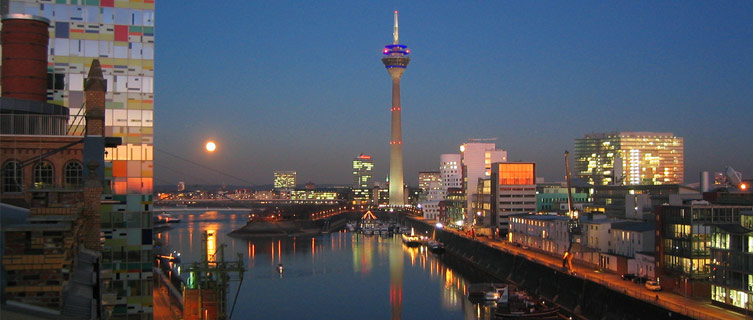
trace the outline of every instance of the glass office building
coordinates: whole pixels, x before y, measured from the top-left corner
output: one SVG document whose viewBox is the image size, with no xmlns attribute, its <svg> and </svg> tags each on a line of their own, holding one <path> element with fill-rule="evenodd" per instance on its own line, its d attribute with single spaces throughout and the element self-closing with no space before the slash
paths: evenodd
<svg viewBox="0 0 753 320">
<path fill-rule="evenodd" d="M 645 185 L 682 184 L 684 180 L 684 151 L 683 138 L 674 136 L 673 133 L 643 132 L 614 132 L 608 133 L 587 134 L 584 138 L 575 139 L 575 174 L 586 182 L 595 185 Z"/>
<path fill-rule="evenodd" d="M 28 14 L 45 17 L 51 21 L 48 60 L 48 80 L 47 101 L 70 108 L 71 134 L 83 134 L 84 123 L 84 80 L 93 60 L 99 59 L 107 83 L 105 136 L 122 138 L 121 146 L 107 149 L 105 174 L 107 182 L 102 209 L 102 291 L 103 317 L 118 319 L 147 319 L 152 317 L 152 197 L 153 177 L 154 41 L 155 2 L 150 0 L 1 0 L 2 14 Z"/>
<path fill-rule="evenodd" d="M 712 225 L 711 242 L 710 246 L 711 254 L 711 303 L 743 313 L 749 313 L 753 308 L 753 254 L 753 211 L 743 211 L 741 215 L 741 224 Z"/>
<path fill-rule="evenodd" d="M 297 183 L 296 179 L 297 175 L 295 171 L 274 171 L 274 188 L 279 190 L 280 189 L 293 189 L 296 187 Z"/>
<path fill-rule="evenodd" d="M 374 165 L 372 157 L 368 155 L 362 153 L 358 157 L 354 158 L 352 162 L 353 168 L 353 188 L 368 188 L 372 187 L 373 183 L 373 171 Z"/>
</svg>

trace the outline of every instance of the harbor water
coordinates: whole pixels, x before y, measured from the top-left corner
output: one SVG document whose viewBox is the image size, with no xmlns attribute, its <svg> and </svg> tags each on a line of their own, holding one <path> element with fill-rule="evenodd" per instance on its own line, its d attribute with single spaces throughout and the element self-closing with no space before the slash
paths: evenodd
<svg viewBox="0 0 753 320">
<path fill-rule="evenodd" d="M 219 244 L 225 244 L 225 261 L 236 261 L 240 252 L 246 270 L 242 282 L 232 273 L 228 294 L 228 313 L 232 310 L 232 319 L 489 319 L 493 319 L 494 307 L 480 303 L 468 301 L 467 290 L 471 283 L 496 281 L 476 272 L 451 256 L 439 256 L 431 253 L 424 247 L 405 247 L 399 236 L 368 236 L 342 231 L 305 238 L 269 238 L 248 240 L 229 237 L 228 233 L 245 225 L 247 220 L 247 211 L 169 211 L 173 217 L 180 218 L 181 222 L 171 224 L 172 228 L 155 235 L 164 248 L 181 252 L 181 272 L 186 272 L 190 263 L 200 260 L 202 252 L 201 235 L 205 230 L 216 236 L 208 238 L 206 251 L 213 256 Z M 277 269 L 278 263 L 285 267 L 281 274 Z"/>
</svg>

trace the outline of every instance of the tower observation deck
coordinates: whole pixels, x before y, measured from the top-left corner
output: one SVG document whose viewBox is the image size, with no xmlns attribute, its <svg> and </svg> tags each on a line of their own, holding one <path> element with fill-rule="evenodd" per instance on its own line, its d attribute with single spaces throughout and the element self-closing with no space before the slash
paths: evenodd
<svg viewBox="0 0 753 320">
<path fill-rule="evenodd" d="M 389 206 L 405 206 L 404 189 L 401 121 L 400 82 L 401 77 L 410 61 L 409 55 L 410 51 L 405 45 L 399 44 L 398 19 L 398 12 L 394 11 L 394 20 L 393 43 L 384 47 L 382 61 L 391 77 L 392 81 L 391 129 L 390 152 L 389 195 Z"/>
</svg>

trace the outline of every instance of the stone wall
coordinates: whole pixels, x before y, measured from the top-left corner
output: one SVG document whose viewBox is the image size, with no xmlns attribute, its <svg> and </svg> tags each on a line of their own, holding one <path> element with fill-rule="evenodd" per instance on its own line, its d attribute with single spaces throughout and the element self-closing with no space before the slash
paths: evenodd
<svg viewBox="0 0 753 320">
<path fill-rule="evenodd" d="M 601 285 L 569 274 L 529 260 L 525 258 L 490 247 L 483 243 L 441 230 L 437 230 L 435 237 L 446 245 L 447 253 L 469 262 L 482 271 L 500 279 L 504 279 L 531 293 L 557 304 L 577 318 L 590 319 L 662 319 L 672 314 L 671 319 L 687 319 L 677 314 L 669 313 L 668 310 L 607 288 Z M 435 228 L 424 223 L 408 219 L 408 223 L 420 232 L 434 233 Z"/>
</svg>

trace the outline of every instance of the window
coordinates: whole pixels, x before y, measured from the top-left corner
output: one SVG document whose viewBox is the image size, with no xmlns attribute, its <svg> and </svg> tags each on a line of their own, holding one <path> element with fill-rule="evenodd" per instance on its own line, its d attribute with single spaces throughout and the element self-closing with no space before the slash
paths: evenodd
<svg viewBox="0 0 753 320">
<path fill-rule="evenodd" d="M 53 169 L 52 165 L 48 162 L 44 161 L 44 162 L 37 163 L 34 167 L 33 172 L 33 181 L 35 187 L 39 188 L 52 185 L 53 181 Z"/>
<path fill-rule="evenodd" d="M 9 161 L 5 163 L 2 169 L 2 192 L 21 192 L 21 188 L 23 180 L 23 176 L 22 169 L 19 162 L 15 161 Z"/>
<path fill-rule="evenodd" d="M 65 165 L 64 174 L 64 181 L 66 187 L 77 187 L 83 185 L 83 169 L 82 164 L 78 161 L 70 161 Z"/>
<path fill-rule="evenodd" d="M 48 73 L 47 76 L 47 89 L 50 90 L 61 90 L 65 89 L 65 74 L 59 73 Z"/>
</svg>

